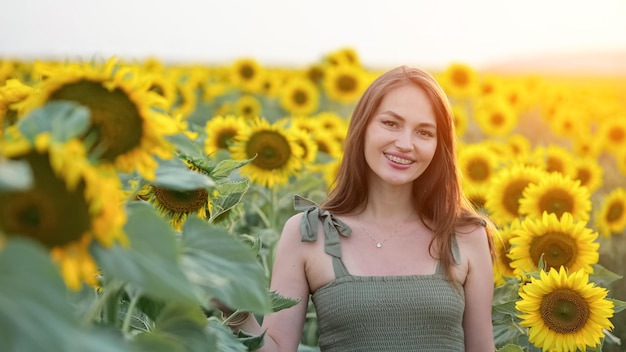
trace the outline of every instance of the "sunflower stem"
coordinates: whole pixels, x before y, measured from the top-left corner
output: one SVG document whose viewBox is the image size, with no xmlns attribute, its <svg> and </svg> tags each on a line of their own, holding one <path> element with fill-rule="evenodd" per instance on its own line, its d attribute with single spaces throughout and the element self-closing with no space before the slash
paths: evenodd
<svg viewBox="0 0 626 352">
<path fill-rule="evenodd" d="M 103 292 L 99 299 L 96 299 L 89 309 L 87 310 L 87 314 L 85 314 L 83 322 L 86 324 L 88 324 L 96 320 L 101 320 L 103 311 L 105 305 L 108 301 L 112 300 L 111 296 L 113 295 L 116 297 L 119 290 L 122 284 L 119 282 L 109 282 L 107 286 L 103 288 Z"/>
<path fill-rule="evenodd" d="M 266 227 L 268 227 L 270 226 L 270 222 L 268 218 L 263 211 L 257 204 L 253 203 L 251 203 L 251 206 L 253 209 L 259 216 L 263 222 Z"/>
<path fill-rule="evenodd" d="M 227 326 L 230 321 L 239 313 L 242 311 L 239 309 L 237 309 L 231 314 L 223 320 L 222 324 L 225 326 Z"/>
<path fill-rule="evenodd" d="M 142 296 L 140 292 L 136 292 L 136 293 L 132 298 L 130 303 L 127 309 L 125 317 L 123 322 L 122 329 L 122 333 L 126 336 L 129 332 L 130 324 L 132 319 L 133 313 L 133 312 L 141 297 Z"/>
</svg>

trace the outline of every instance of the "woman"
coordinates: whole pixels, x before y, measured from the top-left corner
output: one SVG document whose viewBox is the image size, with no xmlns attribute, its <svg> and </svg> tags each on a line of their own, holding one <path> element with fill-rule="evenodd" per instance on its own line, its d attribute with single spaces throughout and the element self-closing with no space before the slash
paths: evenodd
<svg viewBox="0 0 626 352">
<path fill-rule="evenodd" d="M 315 304 L 320 335 L 319 344 L 322 351 L 494 351 L 491 317 L 493 280 L 490 232 L 487 222 L 468 205 L 461 192 L 456 159 L 455 133 L 449 104 L 443 90 L 430 75 L 418 69 L 402 66 L 386 72 L 373 82 L 356 105 L 349 127 L 343 158 L 335 184 L 320 207 L 309 205 L 286 222 L 277 248 L 270 288 L 285 296 L 302 300 L 297 306 L 266 316 L 261 327 L 251 315 L 236 317 L 234 327 L 256 335 L 266 331 L 263 351 L 296 351 L 301 337 L 309 295 Z"/>
</svg>

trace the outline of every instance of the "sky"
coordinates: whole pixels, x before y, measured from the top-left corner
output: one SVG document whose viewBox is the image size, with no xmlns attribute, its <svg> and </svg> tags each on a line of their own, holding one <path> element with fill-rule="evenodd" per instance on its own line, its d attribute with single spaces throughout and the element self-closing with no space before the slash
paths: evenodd
<svg viewBox="0 0 626 352">
<path fill-rule="evenodd" d="M 70 59 L 117 56 L 130 59 L 153 57 L 172 62 L 223 63 L 243 57 L 254 57 L 263 64 L 299 66 L 317 62 L 325 54 L 342 47 L 350 47 L 356 50 L 365 65 L 382 67 L 404 64 L 440 66 L 453 62 L 464 62 L 478 67 L 510 59 L 552 53 L 626 50 L 626 0 L 463 0 L 389 0 L 381 1 L 359 0 L 173 0 L 4 0 L 0 16 L 0 58 L 37 59 L 53 58 Z"/>
</svg>

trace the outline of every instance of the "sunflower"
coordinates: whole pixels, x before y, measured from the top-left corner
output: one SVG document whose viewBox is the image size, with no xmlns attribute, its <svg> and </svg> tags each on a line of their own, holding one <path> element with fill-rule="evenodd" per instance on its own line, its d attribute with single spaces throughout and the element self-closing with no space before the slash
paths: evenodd
<svg viewBox="0 0 626 352">
<path fill-rule="evenodd" d="M 517 114 L 507 101 L 501 98 L 497 97 L 481 101 L 476 108 L 475 115 L 475 119 L 479 127 L 486 135 L 493 136 L 504 136 L 510 134 L 517 124 L 518 117 Z"/>
<path fill-rule="evenodd" d="M 527 108 L 529 99 L 527 91 L 523 84 L 519 82 L 514 81 L 506 83 L 502 92 L 502 95 L 516 114 L 519 114 Z"/>
<path fill-rule="evenodd" d="M 297 144 L 301 147 L 303 152 L 301 158 L 303 162 L 305 168 L 315 163 L 317 156 L 318 146 L 312 138 L 310 134 L 299 128 L 293 126 L 288 129 L 287 133 L 293 136 Z"/>
<path fill-rule="evenodd" d="M 328 191 L 333 187 L 339 170 L 340 164 L 340 160 L 334 160 L 321 165 L 322 177 L 325 183 Z"/>
<path fill-rule="evenodd" d="M 294 127 L 302 130 L 309 134 L 313 134 L 316 130 L 318 126 L 317 120 L 315 120 L 310 116 L 294 115 L 296 116 L 288 116 L 280 119 L 275 122 L 279 124 L 285 128 Z"/>
<path fill-rule="evenodd" d="M 275 185 L 286 184 L 291 176 L 296 176 L 302 167 L 301 157 L 304 152 L 297 142 L 295 137 L 278 125 L 270 124 L 266 119 L 256 118 L 251 124 L 249 129 L 237 137 L 233 145 L 228 147 L 234 160 L 247 160 L 254 158 L 252 162 L 243 166 L 241 170 L 242 176 L 248 177 L 253 182 L 271 188 Z"/>
<path fill-rule="evenodd" d="M 537 155 L 542 155 L 545 160 L 545 170 L 549 172 L 557 172 L 567 177 L 572 178 L 575 176 L 576 171 L 573 165 L 574 156 L 567 150 L 563 147 L 553 144 L 551 144 L 546 147 L 540 147 L 536 148 Z"/>
<path fill-rule="evenodd" d="M 500 76 L 492 75 L 486 75 L 479 78 L 478 87 L 478 94 L 480 98 L 489 98 L 497 95 L 502 93 L 504 85 Z"/>
<path fill-rule="evenodd" d="M 212 203 L 208 189 L 201 188 L 183 191 L 170 189 L 154 185 L 148 185 L 138 192 L 139 197 L 153 204 L 158 213 L 169 220 L 171 227 L 177 231 L 181 231 L 182 227 L 186 220 L 190 215 L 195 214 L 202 219 L 209 219 L 212 208 Z M 187 161 L 186 162 L 188 168 L 195 172 L 207 173 Z"/>
<path fill-rule="evenodd" d="M 595 214 L 595 220 L 594 222 L 599 231 L 603 236 L 608 237 L 612 234 L 622 233 L 626 228 L 626 190 L 620 187 L 613 190 L 604 197 L 600 209 Z"/>
<path fill-rule="evenodd" d="M 581 132 L 580 134 L 576 135 L 573 141 L 573 148 L 574 154 L 580 157 L 587 157 L 596 158 L 602 153 L 603 145 L 603 141 L 596 135 Z"/>
<path fill-rule="evenodd" d="M 493 177 L 499 162 L 499 159 L 493 150 L 486 145 L 481 143 L 476 143 L 474 144 L 465 144 L 459 148 L 459 168 L 463 177 L 463 181 L 466 186 L 485 184 L 490 181 Z"/>
<path fill-rule="evenodd" d="M 519 293 L 521 298 L 515 305 L 521 319 L 520 325 L 529 327 L 529 341 L 544 351 L 585 351 L 587 347 L 596 347 L 604 335 L 603 330 L 614 328 L 609 319 L 613 316 L 614 306 L 612 301 L 606 299 L 608 291 L 589 282 L 588 274 L 582 271 L 568 271 L 562 267 L 558 269 L 553 268 L 548 272 L 540 271 L 540 278 L 532 278 L 530 283 L 523 286 Z"/>
<path fill-rule="evenodd" d="M 588 273 L 593 273 L 592 265 L 597 263 L 599 258 L 598 250 L 600 245 L 595 241 L 599 234 L 587 227 L 585 222 L 576 220 L 567 212 L 560 219 L 554 214 L 549 214 L 544 212 L 541 218 L 525 218 L 518 229 L 514 231 L 515 237 L 509 240 L 513 247 L 510 252 L 511 265 L 519 274 L 538 270 L 539 261 L 543 259 L 546 268 L 558 268 L 563 266 L 572 271 L 582 270 Z"/>
<path fill-rule="evenodd" d="M 441 74 L 441 84 L 445 91 L 453 98 L 462 98 L 475 96 L 478 91 L 479 86 L 478 75 L 476 71 L 469 65 L 462 63 L 451 63 Z"/>
<path fill-rule="evenodd" d="M 277 98 L 284 84 L 285 79 L 285 75 L 277 70 L 267 70 L 265 75 L 262 78 L 260 93 L 265 96 L 271 98 Z"/>
<path fill-rule="evenodd" d="M 537 183 L 546 174 L 540 169 L 522 164 L 513 164 L 515 165 L 498 170 L 490 184 L 486 193 L 486 198 L 485 207 L 490 215 L 491 219 L 496 223 L 503 225 L 507 224 L 521 216 L 519 209 L 523 191 L 531 184 Z"/>
<path fill-rule="evenodd" d="M 365 75 L 362 68 L 351 65 L 344 65 L 346 64 L 330 67 L 326 70 L 323 79 L 323 85 L 326 93 L 330 99 L 342 103 L 348 104 L 356 102 L 365 89 L 366 81 Z"/>
<path fill-rule="evenodd" d="M 255 96 L 251 95 L 243 95 L 236 100 L 234 110 L 235 114 L 242 117 L 246 120 L 251 121 L 258 117 L 262 116 L 262 107 L 261 103 Z"/>
<path fill-rule="evenodd" d="M 486 184 L 478 184 L 474 185 L 463 187 L 463 194 L 475 209 L 481 210 L 485 209 L 485 205 L 487 200 L 487 196 L 488 188 Z"/>
<path fill-rule="evenodd" d="M 457 137 L 462 137 L 465 133 L 467 131 L 469 122 L 469 118 L 467 110 L 464 106 L 455 103 L 452 107 L 452 113 L 454 121 L 455 132 Z"/>
<path fill-rule="evenodd" d="M 514 159 L 521 159 L 525 155 L 529 153 L 531 149 L 531 143 L 528 138 L 520 134 L 514 134 L 509 136 L 506 140 L 506 144 L 507 144 Z"/>
<path fill-rule="evenodd" d="M 574 176 L 573 178 L 580 181 L 581 185 L 585 187 L 592 193 L 598 189 L 602 185 L 603 181 L 604 169 L 599 163 L 597 158 L 587 157 L 582 157 L 578 158 L 574 158 L 573 162 Z"/>
<path fill-rule="evenodd" d="M 243 118 L 232 115 L 228 115 L 224 116 L 217 116 L 207 121 L 205 128 L 206 135 L 205 142 L 205 154 L 211 154 L 219 150 L 228 150 L 229 146 L 233 143 L 237 135 L 243 132 L 248 126 Z"/>
<path fill-rule="evenodd" d="M 258 61 L 252 58 L 240 58 L 234 62 L 230 70 L 230 82 L 236 87 L 247 93 L 259 93 L 262 88 L 264 69 Z"/>
<path fill-rule="evenodd" d="M 548 122 L 555 135 L 570 138 L 575 138 L 586 130 L 587 126 L 583 122 L 584 120 L 582 116 L 583 112 L 573 107 L 569 108 L 563 108 L 556 111 L 550 118 Z"/>
<path fill-rule="evenodd" d="M 307 115 L 311 114 L 317 110 L 319 105 L 319 92 L 317 86 L 307 79 L 296 76 L 289 79 L 280 89 L 280 103 L 281 107 L 291 114 L 298 115 Z"/>
<path fill-rule="evenodd" d="M 71 140 L 65 143 L 51 142 L 50 134 L 40 134 L 36 140 L 36 147 L 20 142 L 1 146 L 2 157 L 27 162 L 33 172 L 34 180 L 31 189 L 0 193 L 0 231 L 10 236 L 24 236 L 38 242 L 49 249 L 53 260 L 58 264 L 62 275 L 68 287 L 75 290 L 81 289 L 83 281 L 93 286 L 97 284 L 96 275 L 97 271 L 95 262 L 89 253 L 89 247 L 93 240 L 108 248 L 115 243 L 126 244 L 128 239 L 122 230 L 127 218 L 121 207 L 122 201 L 119 179 L 112 167 L 96 169 L 86 160 L 86 153 L 81 141 Z"/>
<path fill-rule="evenodd" d="M 326 55 L 323 61 L 333 66 L 346 65 L 361 66 L 360 59 L 355 49 L 348 47 L 344 48 L 341 48 L 330 53 Z"/>
<path fill-rule="evenodd" d="M 5 85 L 0 87 L 0 136 L 5 127 L 5 123 L 11 125 L 18 121 L 18 112 L 15 106 L 28 97 L 32 93 L 33 88 L 23 83 L 17 79 L 8 79 Z"/>
<path fill-rule="evenodd" d="M 514 230 L 518 229 L 521 224 L 519 219 L 515 219 L 506 226 L 502 227 L 498 232 L 493 241 L 496 260 L 494 267 L 494 282 L 496 286 L 504 285 L 506 278 L 511 278 L 515 277 L 514 269 L 511 265 L 511 260 L 509 256 L 511 246 L 510 241 L 514 236 Z"/>
<path fill-rule="evenodd" d="M 322 126 L 317 126 L 312 135 L 313 141 L 318 145 L 318 151 L 334 159 L 339 159 L 343 153 L 342 144 L 336 137 L 334 133 L 326 130 L 321 127 Z"/>
<path fill-rule="evenodd" d="M 559 173 L 550 173 L 543 177 L 536 183 L 529 184 L 524 190 L 520 203 L 519 212 L 523 215 L 540 217 L 543 212 L 554 213 L 559 217 L 569 212 L 576 220 L 585 221 L 589 221 L 589 214 L 591 207 L 590 195 L 588 189 L 580 184 L 580 181 L 568 178 Z"/>
<path fill-rule="evenodd" d="M 598 133 L 599 137 L 604 141 L 604 148 L 607 152 L 617 154 L 626 148 L 626 119 L 617 117 L 604 120 L 600 126 L 600 129 Z"/>
<path fill-rule="evenodd" d="M 623 150 L 616 155 L 617 163 L 618 168 L 623 175 L 626 175 L 626 149 L 624 150 Z"/>
<path fill-rule="evenodd" d="M 129 173 L 137 170 L 146 180 L 154 180 L 158 164 L 154 157 L 165 159 L 173 157 L 174 146 L 166 140 L 165 136 L 175 134 L 178 130 L 176 122 L 163 112 L 163 98 L 157 94 L 149 91 L 150 81 L 139 75 L 135 67 L 119 66 L 113 57 L 103 67 L 84 64 L 72 64 L 50 68 L 42 68 L 47 76 L 23 102 L 26 114 L 50 101 L 67 100 L 79 103 L 90 109 L 92 126 L 87 134 L 97 136 L 95 148 L 100 154 L 101 161 L 113 163 L 120 171 Z"/>
</svg>

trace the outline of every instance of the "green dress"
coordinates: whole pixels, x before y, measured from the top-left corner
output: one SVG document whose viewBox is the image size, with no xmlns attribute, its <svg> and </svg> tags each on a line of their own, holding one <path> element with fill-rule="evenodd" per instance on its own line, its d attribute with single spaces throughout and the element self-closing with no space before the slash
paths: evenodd
<svg viewBox="0 0 626 352">
<path fill-rule="evenodd" d="M 332 256 L 335 279 L 312 294 L 312 300 L 315 306 L 319 331 L 319 347 L 322 352 L 379 351 L 399 352 L 406 351 L 464 351 L 464 331 L 462 326 L 465 303 L 462 287 L 457 283 L 449 282 L 438 265 L 434 275 L 383 276 L 352 276 L 347 270 L 342 260 L 339 236 L 348 236 L 351 231 L 347 225 L 326 211 L 300 200 L 300 206 L 295 208 L 304 212 L 300 225 L 303 241 L 317 241 L 317 226 L 320 221 L 324 228 L 325 239 L 325 252 Z M 458 246 L 454 239 L 452 249 L 457 265 L 459 261 Z"/>
</svg>

